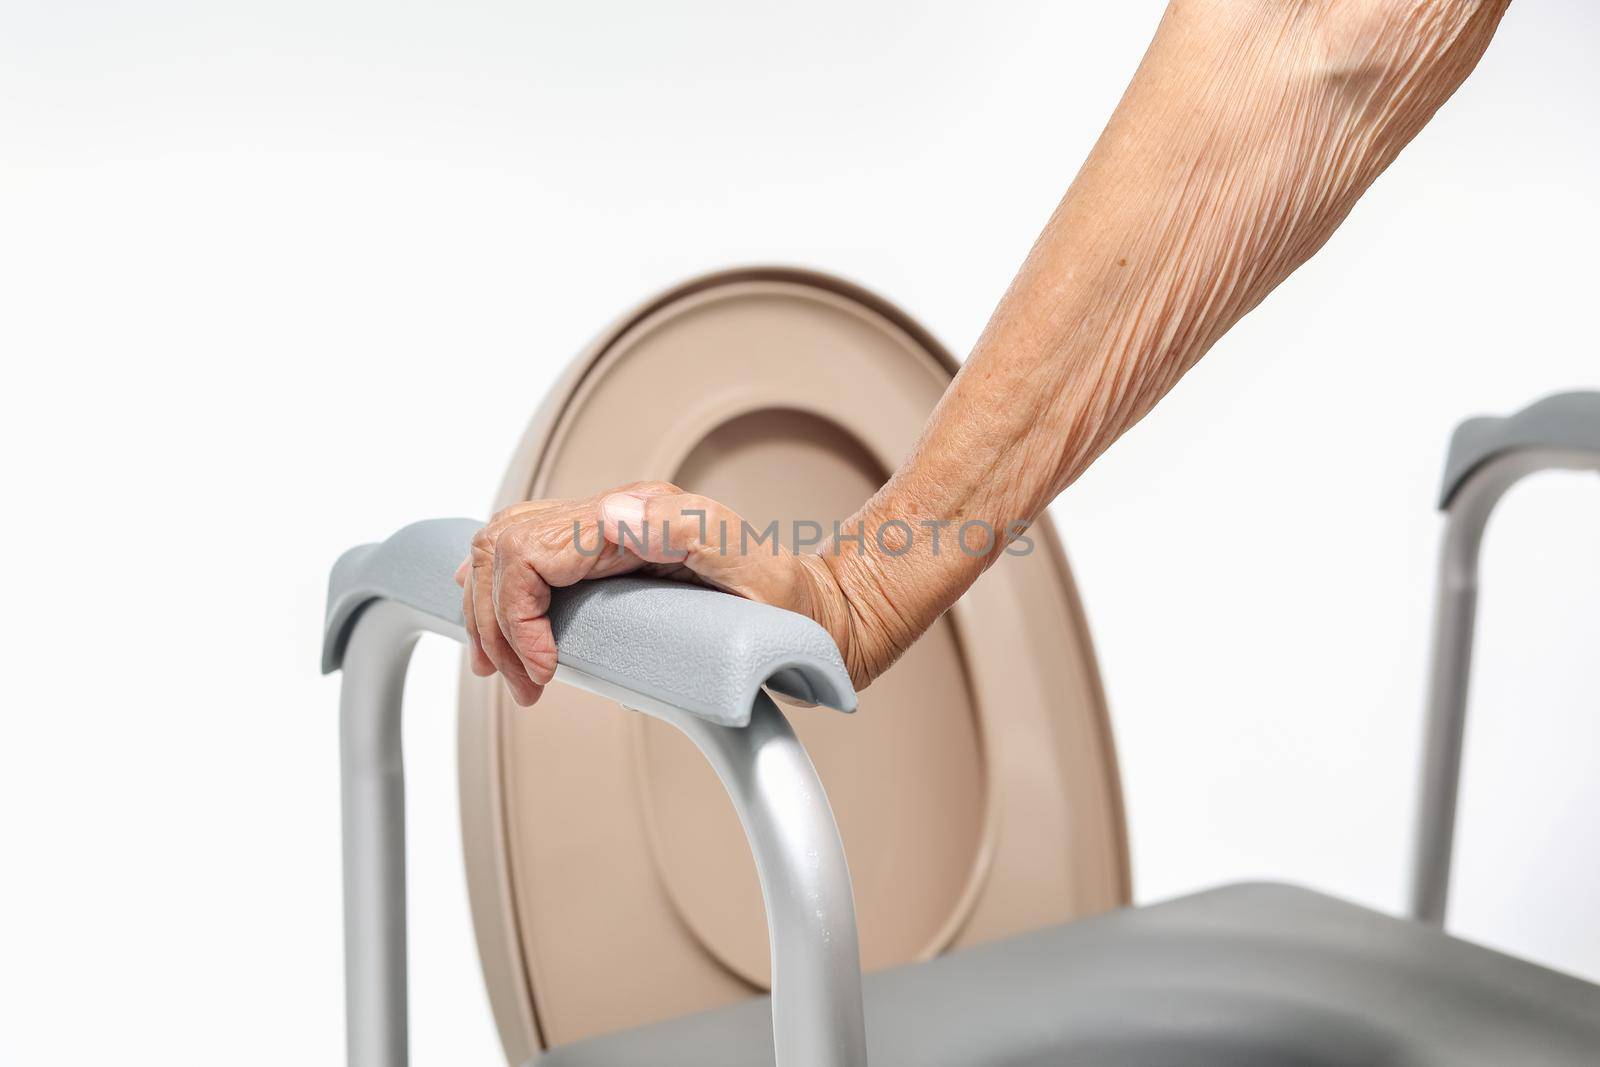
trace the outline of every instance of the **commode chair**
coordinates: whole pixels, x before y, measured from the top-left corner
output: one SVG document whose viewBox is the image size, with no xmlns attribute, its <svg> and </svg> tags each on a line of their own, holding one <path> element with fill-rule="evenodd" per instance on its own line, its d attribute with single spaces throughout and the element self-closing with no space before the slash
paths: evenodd
<svg viewBox="0 0 1600 1067">
<path fill-rule="evenodd" d="M 1296 887 L 1243 884 L 1133 909 L 1114 747 L 1085 624 L 1064 556 L 1046 518 L 1031 529 L 1035 552 L 1003 559 L 860 703 L 827 633 L 804 617 L 687 584 L 627 576 L 557 591 L 550 611 L 559 650 L 557 681 L 533 710 L 515 709 L 497 682 L 463 673 L 460 708 L 461 807 L 472 910 L 489 997 L 509 1063 L 556 1067 L 954 1067 L 1048 1065 L 1592 1065 L 1600 1063 L 1600 987 L 1450 937 L 1442 932 L 1471 643 L 1478 540 L 1497 498 L 1522 475 L 1552 467 L 1600 470 L 1600 394 L 1564 394 L 1505 419 L 1472 419 L 1453 438 L 1441 502 L 1447 516 L 1411 921 L 1395 919 Z M 638 478 L 663 478 L 726 501 L 754 524 L 845 516 L 904 455 L 957 364 L 907 316 L 858 287 L 812 273 L 772 269 L 714 274 L 666 293 L 616 323 L 574 366 L 529 428 L 496 502 L 580 495 Z M 404 813 L 399 720 L 406 665 L 420 633 L 464 639 L 453 572 L 479 522 L 425 521 L 343 555 L 330 578 L 323 670 L 344 672 L 341 704 L 348 1050 L 351 1065 L 395 1067 L 407 1061 Z M 785 712 L 772 697 L 823 708 Z"/>
</svg>

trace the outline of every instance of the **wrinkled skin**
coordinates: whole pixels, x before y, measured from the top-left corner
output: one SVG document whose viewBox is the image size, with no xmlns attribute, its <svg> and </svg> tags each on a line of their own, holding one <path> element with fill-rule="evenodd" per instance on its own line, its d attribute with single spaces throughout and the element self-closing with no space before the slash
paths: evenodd
<svg viewBox="0 0 1600 1067">
<path fill-rule="evenodd" d="M 636 572 L 698 582 L 745 597 L 805 614 L 822 621 L 850 662 L 851 632 L 846 608 L 817 556 L 797 556 L 775 544 L 753 552 L 724 551 L 716 531 L 740 528 L 741 517 L 716 502 L 663 482 L 639 482 L 582 500 L 545 500 L 516 504 L 501 511 L 475 536 L 469 557 L 457 568 L 456 579 L 463 589 L 463 616 L 468 622 L 470 666 L 480 677 L 500 672 L 518 704 L 534 704 L 554 674 L 557 653 L 547 616 L 551 591 L 585 580 Z"/>
<path fill-rule="evenodd" d="M 1033 518 L 1162 397 L 1226 331 L 1323 245 L 1365 191 L 1472 71 L 1510 0 L 1173 0 L 1132 82 L 1089 158 L 1047 224 L 963 368 L 931 417 L 916 448 L 892 478 L 844 525 L 876 529 L 891 520 L 981 520 L 998 530 Z M 698 509 L 738 524 L 723 506 L 660 483 L 638 483 L 582 501 L 539 501 L 507 508 L 481 533 L 461 571 L 474 671 L 502 673 L 519 704 L 533 703 L 554 670 L 555 655 L 545 611 L 550 587 L 635 570 L 672 574 L 812 616 L 833 635 L 859 688 L 878 676 L 974 582 L 1006 546 L 1001 541 L 986 555 L 932 551 L 924 538 L 900 555 L 876 548 L 802 555 L 724 552 L 699 542 Z M 670 521 L 670 544 L 585 557 L 573 544 L 573 519 L 590 545 L 603 517 L 613 540 L 617 521 Z"/>
</svg>

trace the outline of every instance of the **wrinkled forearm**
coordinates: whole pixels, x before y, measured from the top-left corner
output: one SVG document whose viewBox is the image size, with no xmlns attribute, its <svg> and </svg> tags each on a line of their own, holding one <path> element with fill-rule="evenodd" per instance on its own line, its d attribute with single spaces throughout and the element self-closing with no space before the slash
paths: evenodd
<svg viewBox="0 0 1600 1067">
<path fill-rule="evenodd" d="M 1324 243 L 1358 199 L 1475 66 L 1510 0 L 1174 0 L 1113 118 L 1038 240 L 910 458 L 855 518 L 875 529 L 891 519 L 980 519 L 999 531 L 1015 520 L 1031 520 L 1176 383 L 1226 331 Z M 825 556 L 845 600 L 828 610 L 848 612 L 859 677 L 875 677 L 969 587 L 999 553 L 934 552 L 924 538 L 898 557 L 874 548 Z"/>
</svg>

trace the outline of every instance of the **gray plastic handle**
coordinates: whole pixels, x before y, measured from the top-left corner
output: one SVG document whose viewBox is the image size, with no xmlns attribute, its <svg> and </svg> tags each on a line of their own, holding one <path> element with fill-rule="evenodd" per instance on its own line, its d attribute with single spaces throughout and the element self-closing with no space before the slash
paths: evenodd
<svg viewBox="0 0 1600 1067">
<path fill-rule="evenodd" d="M 1439 498 L 1439 508 L 1448 508 L 1457 492 L 1470 477 L 1493 459 L 1513 452 L 1536 449 L 1600 454 L 1600 392 L 1576 391 L 1549 396 L 1509 416 L 1485 416 L 1468 419 L 1457 426 L 1450 441 Z"/>
<path fill-rule="evenodd" d="M 722 725 L 747 726 L 758 691 L 764 686 L 799 701 L 853 712 L 857 698 L 836 646 L 823 627 L 801 615 L 706 588 L 669 580 L 624 576 L 554 590 L 549 611 L 563 673 L 582 684 L 598 679 L 620 702 L 641 705 L 657 701 Z M 403 528 L 384 542 L 360 546 L 341 555 L 330 576 L 322 667 L 325 673 L 339 669 L 356 615 L 376 599 L 394 600 L 422 613 L 454 636 L 461 636 L 461 595 L 451 576 L 483 523 L 460 518 L 422 521 Z"/>
</svg>

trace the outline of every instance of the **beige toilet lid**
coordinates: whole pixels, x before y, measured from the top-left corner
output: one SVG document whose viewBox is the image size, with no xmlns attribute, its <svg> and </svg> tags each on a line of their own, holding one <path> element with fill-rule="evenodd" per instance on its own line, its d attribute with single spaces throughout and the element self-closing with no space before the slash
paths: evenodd
<svg viewBox="0 0 1600 1067">
<path fill-rule="evenodd" d="M 816 764 L 838 818 L 853 877 L 864 967 L 874 970 L 1128 903 L 1131 890 L 1115 754 L 1089 637 L 1068 567 L 1048 520 L 1038 522 L 1031 556 L 1006 557 L 845 716 L 820 708 L 787 711 Z M 579 691 L 553 686 L 534 709 L 516 709 L 498 683 L 462 674 L 460 755 L 463 823 L 474 918 L 492 1004 L 509 1060 L 519 1064 L 545 1047 L 728 1003 L 766 989 L 768 940 L 753 862 L 721 785 L 690 744 L 665 725 Z M 829 524 L 853 511 L 904 457 L 957 367 L 952 357 L 904 314 L 860 288 L 814 272 L 752 268 L 699 278 L 658 297 L 605 331 L 556 388 L 524 437 L 496 503 L 587 494 L 635 479 L 664 479 L 724 501 L 759 527 L 777 518 L 786 537 L 795 519 Z"/>
</svg>

